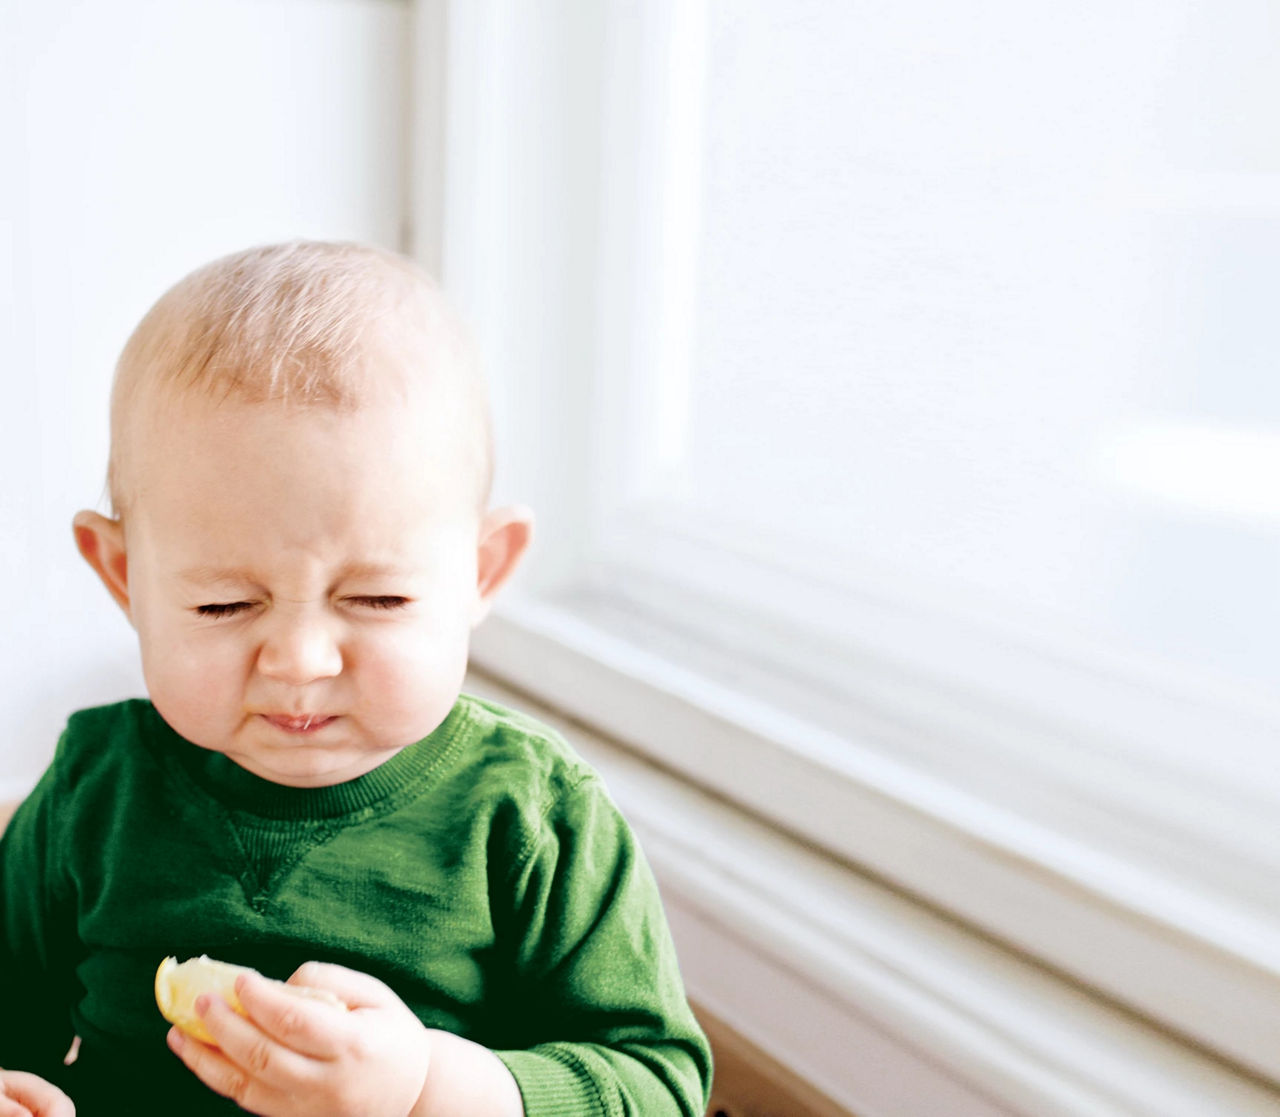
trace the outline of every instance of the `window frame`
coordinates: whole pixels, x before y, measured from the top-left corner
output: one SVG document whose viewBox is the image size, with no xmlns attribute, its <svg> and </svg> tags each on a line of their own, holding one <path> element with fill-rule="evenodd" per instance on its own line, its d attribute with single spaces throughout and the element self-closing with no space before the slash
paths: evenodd
<svg viewBox="0 0 1280 1117">
<path fill-rule="evenodd" d="M 447 73 L 439 144 L 448 154 L 438 211 L 439 272 L 489 346 L 490 368 L 521 375 L 494 383 L 500 449 L 499 495 L 528 499 L 555 528 L 540 540 L 539 566 L 474 635 L 472 659 L 478 667 L 801 841 L 878 878 L 1269 1079 L 1280 1082 L 1280 958 L 1268 928 L 1191 883 L 1153 874 L 1118 847 L 1098 850 L 894 762 L 871 729 L 857 741 L 841 737 L 699 671 L 709 650 L 650 607 L 646 629 L 666 625 L 686 656 L 654 655 L 640 627 L 600 624 L 602 597 L 615 618 L 652 606 L 665 590 L 652 568 L 628 569 L 625 547 L 598 534 L 603 505 L 628 486 L 625 477 L 589 484 L 601 447 L 619 432 L 594 418 L 619 409 L 600 393 L 596 370 L 668 352 L 687 327 L 681 296 L 647 304 L 648 325 L 628 319 L 626 307 L 668 257 L 652 252 L 641 266 L 618 267 L 652 237 L 652 225 L 628 226 L 620 214 L 644 199 L 600 185 L 599 167 L 617 138 L 603 135 L 618 58 L 608 55 L 644 17 L 660 51 L 671 31 L 696 25 L 700 3 L 619 4 L 569 31 L 572 19 L 537 19 L 496 0 L 462 6 L 435 2 Z M 1264 735 L 1273 712 L 1261 704 L 1227 719 L 1217 697 L 1086 647 L 1041 649 L 1038 656 L 994 629 L 985 635 L 986 673 L 1005 666 L 1016 680 L 1000 700 L 957 704 L 926 665 L 878 651 L 877 674 L 887 684 L 852 711 L 870 726 L 914 728 L 927 708 L 938 752 L 963 748 L 975 735 L 1001 741 L 1024 722 L 1028 694 L 1035 693 L 1050 736 L 1080 731 L 1059 715 L 1097 705 L 1106 714 L 1088 742 L 1099 755 L 1143 723 L 1174 731 L 1183 754 L 1224 733 Z M 1160 773 L 1173 806 L 1190 826 L 1199 791 L 1193 766 Z M 920 618 L 883 586 L 862 587 L 868 615 L 917 626 Z M 520 231 L 529 223 L 566 233 L 567 244 L 543 238 L 536 265 Z M 647 347 L 618 356 L 617 339 L 647 335 Z M 664 172 L 657 172 L 659 209 L 675 207 Z M 945 618 L 947 637 L 974 630 L 969 618 Z M 539 307 L 527 292 L 552 289 L 561 297 Z M 597 282 L 610 266 L 628 279 L 616 285 Z M 519 179 L 525 196 L 503 194 L 503 184 Z M 618 593 L 626 584 L 647 586 L 651 593 Z"/>
</svg>

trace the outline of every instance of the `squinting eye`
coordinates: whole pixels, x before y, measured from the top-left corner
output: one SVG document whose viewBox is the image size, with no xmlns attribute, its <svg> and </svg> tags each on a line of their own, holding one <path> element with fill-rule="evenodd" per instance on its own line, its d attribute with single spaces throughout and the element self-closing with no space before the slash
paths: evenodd
<svg viewBox="0 0 1280 1117">
<path fill-rule="evenodd" d="M 396 596 L 357 596 L 346 599 L 353 604 L 381 610 L 388 610 L 401 608 L 410 603 L 408 598 Z"/>
<path fill-rule="evenodd" d="M 195 610 L 199 615 L 211 617 L 223 617 L 233 615 L 251 607 L 251 602 L 233 602 L 229 603 L 208 604 L 199 606 Z"/>
</svg>

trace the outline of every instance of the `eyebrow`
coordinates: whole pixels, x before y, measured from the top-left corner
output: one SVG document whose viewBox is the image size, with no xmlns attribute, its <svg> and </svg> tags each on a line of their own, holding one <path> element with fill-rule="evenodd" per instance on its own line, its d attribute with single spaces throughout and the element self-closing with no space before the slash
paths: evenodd
<svg viewBox="0 0 1280 1117">
<path fill-rule="evenodd" d="M 188 582 L 201 585 L 210 585 L 230 583 L 257 583 L 258 579 L 248 569 L 230 568 L 202 564 L 179 571 L 179 577 Z M 401 567 L 388 563 L 352 563 L 340 569 L 335 582 L 353 578 L 397 576 L 405 573 Z"/>
<path fill-rule="evenodd" d="M 228 568 L 223 568 L 206 565 L 198 565 L 179 572 L 179 577 L 183 580 L 194 583 L 208 585 L 217 583 L 234 582 L 250 582 L 254 580 L 247 571 Z"/>
</svg>

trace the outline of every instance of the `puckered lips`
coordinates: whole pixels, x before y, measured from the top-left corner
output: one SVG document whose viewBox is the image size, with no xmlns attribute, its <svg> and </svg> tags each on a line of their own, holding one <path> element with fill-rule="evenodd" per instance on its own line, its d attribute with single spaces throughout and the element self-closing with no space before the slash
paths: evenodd
<svg viewBox="0 0 1280 1117">
<path fill-rule="evenodd" d="M 336 716 L 316 713 L 298 715 L 265 713 L 260 715 L 269 723 L 284 732 L 297 735 L 314 734 L 329 724 L 337 720 Z"/>
</svg>

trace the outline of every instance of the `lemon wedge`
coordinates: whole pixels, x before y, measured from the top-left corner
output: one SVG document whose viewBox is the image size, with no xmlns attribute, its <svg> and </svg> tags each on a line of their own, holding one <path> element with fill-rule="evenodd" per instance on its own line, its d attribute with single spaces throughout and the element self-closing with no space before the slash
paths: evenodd
<svg viewBox="0 0 1280 1117">
<path fill-rule="evenodd" d="M 163 1017 L 192 1037 L 211 1045 L 214 1041 L 195 1009 L 195 1000 L 204 993 L 222 997 L 234 1011 L 243 1016 L 248 1016 L 235 993 L 235 982 L 240 974 L 257 972 L 251 968 L 218 961 L 202 955 L 179 964 L 174 956 L 167 957 L 160 963 L 155 976 L 155 999 Z M 294 994 L 322 1001 L 345 1010 L 347 1006 L 333 994 L 325 990 L 292 985 L 267 979 Z"/>
</svg>

